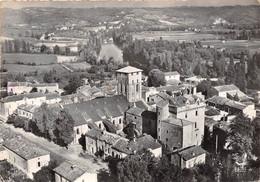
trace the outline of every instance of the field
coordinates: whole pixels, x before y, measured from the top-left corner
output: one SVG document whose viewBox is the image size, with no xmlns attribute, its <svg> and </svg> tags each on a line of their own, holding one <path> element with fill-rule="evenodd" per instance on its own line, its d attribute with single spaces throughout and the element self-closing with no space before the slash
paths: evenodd
<svg viewBox="0 0 260 182">
<path fill-rule="evenodd" d="M 30 64 L 34 63 L 37 65 L 44 65 L 57 63 L 57 59 L 56 55 L 50 54 L 31 54 L 13 53 L 3 53 L 1 57 L 1 61 L 6 60 L 6 63 L 13 64 L 14 62 L 14 64 L 19 62 L 25 64 Z"/>
<path fill-rule="evenodd" d="M 160 38 L 160 36 L 163 40 L 176 41 L 195 40 L 207 40 L 218 39 L 219 37 L 219 36 L 211 34 L 201 33 L 192 32 L 174 31 L 157 31 L 155 32 L 144 32 L 133 34 L 133 39 L 137 38 L 138 39 L 143 39 L 151 41 L 152 40 L 159 40 Z"/>
<path fill-rule="evenodd" d="M 68 68 L 74 72 L 81 71 L 89 70 L 91 67 L 91 65 L 89 63 L 85 62 L 79 62 L 75 63 L 63 63 L 63 65 L 64 65 Z"/>
<path fill-rule="evenodd" d="M 25 73 L 37 71 L 39 73 L 48 72 L 54 69 L 56 70 L 56 74 L 59 74 L 68 73 L 66 69 L 65 69 L 61 66 L 59 64 L 43 65 L 32 66 L 28 65 L 12 64 L 4 64 L 3 67 L 4 68 L 8 70 L 8 73 Z"/>
<path fill-rule="evenodd" d="M 204 45 L 208 45 L 213 46 L 216 48 L 224 48 L 230 50 L 234 52 L 240 52 L 244 50 L 249 50 L 251 53 L 260 52 L 260 41 L 256 41 L 238 40 L 228 40 L 224 43 L 223 43 L 219 40 L 213 40 L 209 41 L 202 41 L 203 46 Z"/>
</svg>

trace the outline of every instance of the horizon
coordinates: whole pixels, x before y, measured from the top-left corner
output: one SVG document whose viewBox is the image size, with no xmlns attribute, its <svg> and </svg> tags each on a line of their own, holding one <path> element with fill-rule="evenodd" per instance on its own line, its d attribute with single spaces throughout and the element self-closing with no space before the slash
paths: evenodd
<svg viewBox="0 0 260 182">
<path fill-rule="evenodd" d="M 49 1 L 40 1 L 20 2 L 14 1 L 4 2 L 0 3 L 2 8 L 18 9 L 35 7 L 36 8 L 48 8 L 46 7 L 55 8 L 84 8 L 88 9 L 93 8 L 152 8 L 187 7 L 212 7 L 235 6 L 249 6 L 253 5 L 260 6 L 260 0 L 209 0 L 175 0 L 169 1 L 165 0 L 159 1 L 152 1 L 148 0 L 140 1 L 128 1 L 122 0 L 124 1 L 70 1 L 66 2 L 56 1 L 57 2 Z"/>
</svg>

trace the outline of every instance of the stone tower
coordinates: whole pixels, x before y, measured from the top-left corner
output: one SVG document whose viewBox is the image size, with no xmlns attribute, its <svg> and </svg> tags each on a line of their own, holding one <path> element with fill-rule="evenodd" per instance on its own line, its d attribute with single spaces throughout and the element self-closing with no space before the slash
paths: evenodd
<svg viewBox="0 0 260 182">
<path fill-rule="evenodd" d="M 130 102 L 136 102 L 141 100 L 142 88 L 142 70 L 131 66 L 126 66 L 128 67 L 125 67 L 116 71 L 117 81 L 117 90 L 119 95 L 123 95 L 126 96 L 127 100 Z"/>
</svg>

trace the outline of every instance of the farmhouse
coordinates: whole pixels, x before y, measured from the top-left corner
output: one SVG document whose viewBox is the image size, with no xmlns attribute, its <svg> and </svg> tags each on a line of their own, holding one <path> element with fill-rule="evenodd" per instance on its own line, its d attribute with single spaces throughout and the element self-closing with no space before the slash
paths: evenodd
<svg viewBox="0 0 260 182">
<path fill-rule="evenodd" d="M 176 71 L 172 72 L 166 72 L 164 73 L 165 77 L 165 79 L 167 82 L 171 80 L 180 81 L 180 74 Z"/>
<path fill-rule="evenodd" d="M 82 168 L 81 166 L 77 166 L 75 163 L 69 161 L 65 161 L 58 166 L 59 167 L 54 168 L 55 176 L 55 182 L 93 182 L 97 182 L 97 174 L 95 173 L 88 172 L 87 170 Z"/>
<path fill-rule="evenodd" d="M 15 166 L 19 169 L 26 173 L 29 178 L 33 178 L 33 173 L 35 173 L 41 169 L 44 166 L 48 165 L 50 161 L 50 153 L 40 148 L 26 139 L 20 136 L 17 136 L 17 137 L 4 141 L 3 145 L 5 148 L 7 152 L 7 161 L 14 165 Z"/>
<path fill-rule="evenodd" d="M 170 154 L 171 158 L 171 162 L 174 164 L 176 164 L 182 168 L 191 168 L 195 166 L 196 165 L 205 163 L 206 157 L 206 151 L 199 146 L 190 146 L 192 147 L 187 147 L 187 148 L 175 151 Z"/>
</svg>

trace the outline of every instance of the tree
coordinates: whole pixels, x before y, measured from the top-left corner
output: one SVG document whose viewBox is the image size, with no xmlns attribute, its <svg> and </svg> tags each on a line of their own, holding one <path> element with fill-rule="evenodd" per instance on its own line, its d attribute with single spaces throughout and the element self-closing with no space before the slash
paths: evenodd
<svg viewBox="0 0 260 182">
<path fill-rule="evenodd" d="M 158 69 L 154 69 L 150 71 L 148 75 L 148 86 L 155 86 L 153 87 L 165 86 L 166 84 L 165 76 L 163 72 Z"/>
<path fill-rule="evenodd" d="M 235 84 L 236 82 L 236 74 L 234 62 L 233 54 L 230 54 L 230 62 L 228 66 L 225 79 L 225 83 L 228 84 Z"/>
<path fill-rule="evenodd" d="M 260 161 L 260 117 L 256 117 L 253 121 L 254 127 L 255 129 L 253 135 L 253 151 L 252 149 L 253 154 L 257 156 L 259 159 L 259 163 Z M 260 167 L 260 162 L 259 164 L 259 169 Z"/>
<path fill-rule="evenodd" d="M 241 56 L 240 63 L 237 63 L 235 67 L 236 69 L 236 85 L 242 92 L 246 92 L 247 87 L 246 74 L 245 58 L 244 54 L 242 51 Z"/>
<path fill-rule="evenodd" d="M 44 82 L 47 83 L 52 83 L 53 82 L 53 78 L 52 73 L 48 72 L 46 72 L 43 77 Z"/>
<path fill-rule="evenodd" d="M 71 94 L 75 92 L 77 89 L 77 88 L 81 86 L 81 80 L 79 76 L 76 76 L 74 75 L 70 77 L 69 80 L 69 84 L 63 89 L 65 90 L 67 94 Z"/>
<path fill-rule="evenodd" d="M 74 137 L 74 123 L 75 123 L 71 116 L 69 115 L 67 111 L 63 110 L 60 111 L 60 116 L 56 119 L 55 124 L 55 128 L 54 133 L 57 139 L 57 144 L 61 145 L 59 146 L 64 146 L 66 147 L 73 141 Z"/>
<path fill-rule="evenodd" d="M 34 93 L 39 91 L 38 90 L 37 87 L 33 87 L 30 92 L 30 93 Z"/>
<path fill-rule="evenodd" d="M 54 54 L 60 54 L 60 49 L 58 45 L 55 45 L 54 50 Z"/>
<path fill-rule="evenodd" d="M 71 51 L 69 47 L 65 47 L 65 54 L 66 56 L 70 55 Z"/>
<path fill-rule="evenodd" d="M 202 92 L 202 94 L 207 96 L 208 98 L 209 94 L 210 93 L 208 93 L 211 87 L 211 83 L 210 79 L 206 79 L 208 80 L 204 80 L 197 85 L 197 90 L 198 92 Z"/>
<path fill-rule="evenodd" d="M 53 170 L 53 169 L 58 166 L 57 165 L 56 161 L 52 162 L 50 162 L 48 166 L 43 166 L 38 172 L 34 173 L 33 172 L 34 182 L 55 182 L 55 174 Z"/>
<path fill-rule="evenodd" d="M 46 53 L 47 51 L 47 46 L 43 45 L 42 45 L 40 49 L 41 54 L 42 53 Z"/>
</svg>

